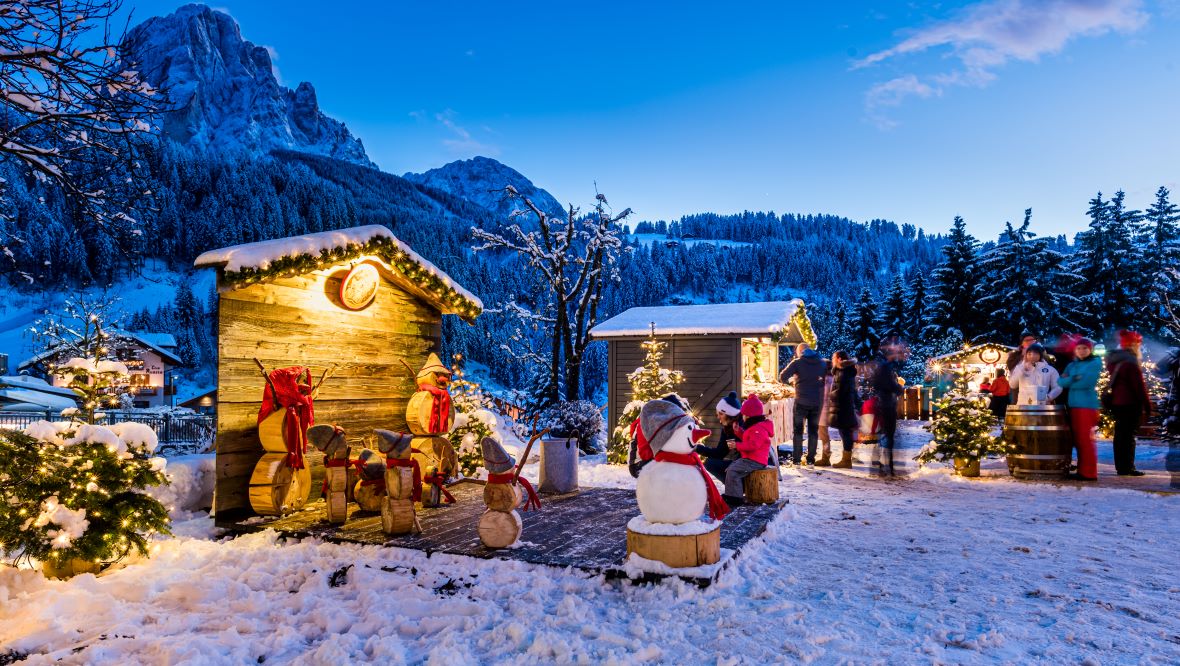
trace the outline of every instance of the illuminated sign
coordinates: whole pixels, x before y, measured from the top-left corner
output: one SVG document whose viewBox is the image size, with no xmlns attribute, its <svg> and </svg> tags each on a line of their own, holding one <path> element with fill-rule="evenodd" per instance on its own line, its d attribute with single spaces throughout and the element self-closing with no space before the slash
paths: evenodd
<svg viewBox="0 0 1180 666">
<path fill-rule="evenodd" d="M 351 310 L 359 310 L 369 305 L 375 298 L 380 281 L 378 271 L 372 264 L 362 263 L 351 269 L 342 282 L 340 292 L 340 300 L 345 307 Z"/>
</svg>

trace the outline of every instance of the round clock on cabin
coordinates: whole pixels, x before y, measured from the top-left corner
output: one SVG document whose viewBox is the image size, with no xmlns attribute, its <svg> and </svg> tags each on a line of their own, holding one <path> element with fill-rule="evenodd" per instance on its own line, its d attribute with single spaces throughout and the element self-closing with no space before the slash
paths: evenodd
<svg viewBox="0 0 1180 666">
<path fill-rule="evenodd" d="M 993 364 L 999 361 L 1001 355 L 999 351 L 993 348 L 988 348 L 980 351 L 980 358 L 984 363 Z"/>
<path fill-rule="evenodd" d="M 342 282 L 340 293 L 340 300 L 345 307 L 352 310 L 359 310 L 369 305 L 375 298 L 380 281 L 378 271 L 372 264 L 362 263 L 351 269 Z"/>
</svg>

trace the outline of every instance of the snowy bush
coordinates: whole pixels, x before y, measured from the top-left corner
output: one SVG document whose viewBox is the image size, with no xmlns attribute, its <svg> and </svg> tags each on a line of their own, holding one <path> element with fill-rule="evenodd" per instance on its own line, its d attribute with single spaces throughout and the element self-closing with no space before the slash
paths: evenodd
<svg viewBox="0 0 1180 666">
<path fill-rule="evenodd" d="M 544 410 L 539 414 L 536 427 L 540 429 L 549 429 L 549 436 L 557 438 L 579 437 L 579 448 L 587 452 L 598 452 L 605 427 L 604 420 L 600 409 L 595 403 L 588 401 L 571 401 L 558 403 Z"/>
<path fill-rule="evenodd" d="M 156 441 L 135 424 L 117 424 L 109 428 L 87 424 L 53 424 L 41 421 L 29 425 L 24 431 L 0 430 L 0 523 L 0 554 L 9 561 L 30 560 L 50 561 L 56 565 L 75 558 L 89 562 L 113 562 L 135 551 L 146 555 L 149 536 L 155 533 L 168 533 L 169 522 L 167 510 L 143 489 L 166 483 L 161 459 L 151 456 Z"/>
</svg>

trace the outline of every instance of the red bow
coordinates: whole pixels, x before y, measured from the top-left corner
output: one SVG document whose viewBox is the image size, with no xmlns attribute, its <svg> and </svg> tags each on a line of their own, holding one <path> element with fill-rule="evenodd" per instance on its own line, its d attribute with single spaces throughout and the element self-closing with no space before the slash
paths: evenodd
<svg viewBox="0 0 1180 666">
<path fill-rule="evenodd" d="M 300 377 L 306 377 L 305 385 L 311 385 L 311 374 L 308 368 L 300 366 L 274 369 L 269 374 L 270 380 L 265 388 L 262 404 L 258 417 L 259 424 L 280 408 L 285 409 L 285 442 L 288 453 L 287 464 L 291 469 L 299 470 L 305 467 L 304 457 L 307 447 L 306 430 L 314 424 L 313 399 L 300 390 Z"/>
<path fill-rule="evenodd" d="M 412 501 L 420 501 L 422 490 L 422 479 L 420 467 L 418 461 L 412 458 L 407 459 L 393 458 L 387 458 L 386 462 L 388 467 L 411 467 L 413 471 L 412 476 L 413 482 Z"/>
<path fill-rule="evenodd" d="M 418 389 L 431 393 L 433 397 L 429 423 L 430 433 L 442 433 L 447 431 L 447 422 L 450 416 L 451 404 L 451 396 L 445 389 L 427 384 L 421 384 Z"/>
<path fill-rule="evenodd" d="M 519 477 L 519 482 L 524 488 L 527 494 L 527 499 L 521 510 L 527 511 L 531 508 L 540 510 L 541 506 L 540 500 L 532 484 L 525 477 Z M 487 480 L 488 484 L 503 483 L 511 483 L 515 476 L 513 472 L 507 472 L 502 474 L 490 473 Z"/>
<path fill-rule="evenodd" d="M 455 500 L 453 496 L 444 486 L 446 478 L 437 472 L 429 477 L 424 477 L 422 481 L 438 488 L 443 496 L 445 503 L 450 504 L 455 503 Z"/>
<path fill-rule="evenodd" d="M 730 509 L 716 488 L 700 457 L 697 453 L 682 454 L 664 451 L 659 451 L 655 456 L 655 462 L 668 462 L 696 467 L 699 471 L 705 484 L 708 498 L 709 516 L 715 520 L 722 520 L 728 513 Z"/>
</svg>

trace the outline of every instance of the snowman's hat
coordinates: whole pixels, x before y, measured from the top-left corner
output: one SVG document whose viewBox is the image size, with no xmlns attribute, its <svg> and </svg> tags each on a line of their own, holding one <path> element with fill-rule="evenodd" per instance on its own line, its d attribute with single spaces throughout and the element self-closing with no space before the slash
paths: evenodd
<svg viewBox="0 0 1180 666">
<path fill-rule="evenodd" d="M 386 467 L 385 463 L 381 456 L 376 452 L 369 449 L 363 449 L 358 456 L 359 463 L 358 470 L 361 478 L 367 480 L 379 479 L 383 477 Z"/>
<path fill-rule="evenodd" d="M 339 445 L 344 443 L 345 430 L 337 426 L 329 424 L 320 424 L 310 427 L 307 431 L 307 441 L 318 450 L 322 452 L 329 453 L 329 446 L 334 450 Z"/>
<path fill-rule="evenodd" d="M 441 374 L 449 377 L 453 372 L 444 365 L 438 355 L 434 352 L 430 353 L 426 362 L 422 369 L 416 374 L 416 379 L 420 380 L 428 378 L 434 374 Z"/>
<path fill-rule="evenodd" d="M 373 430 L 377 437 L 377 446 L 380 451 L 389 457 L 396 458 L 403 458 L 409 452 L 412 440 L 412 436 L 404 433 L 380 429 Z"/>
<path fill-rule="evenodd" d="M 653 453 L 658 453 L 669 440 L 674 432 L 684 424 L 694 424 L 693 418 L 677 405 L 664 400 L 653 400 L 644 404 L 640 413 L 640 427 Z"/>
<path fill-rule="evenodd" d="M 504 473 L 512 469 L 515 464 L 515 460 L 503 447 L 498 441 L 490 437 L 484 437 L 481 441 L 481 450 L 484 461 L 484 466 L 490 473 L 499 474 Z"/>
</svg>

